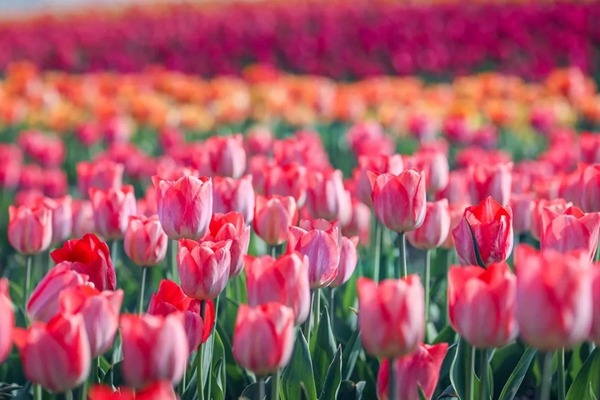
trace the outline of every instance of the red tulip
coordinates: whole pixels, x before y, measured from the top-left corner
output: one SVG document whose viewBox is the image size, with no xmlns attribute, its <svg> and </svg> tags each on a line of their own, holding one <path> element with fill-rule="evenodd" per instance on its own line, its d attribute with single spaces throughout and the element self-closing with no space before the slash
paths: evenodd
<svg viewBox="0 0 600 400">
<path fill-rule="evenodd" d="M 406 278 L 397 280 L 387 279 L 378 284 L 370 279 L 362 277 L 358 279 L 357 287 L 358 291 L 359 311 L 358 321 L 362 336 L 362 342 L 365 349 L 371 355 L 384 358 L 393 358 L 407 355 L 415 351 L 424 338 L 425 317 L 424 290 L 418 275 L 410 275 Z"/>
<path fill-rule="evenodd" d="M 8 356 L 12 348 L 12 337 L 15 324 L 15 318 L 14 311 L 9 292 L 9 281 L 5 278 L 0 279 L 0 365 Z"/>
<path fill-rule="evenodd" d="M 90 201 L 79 199 L 73 199 L 72 204 L 72 236 L 77 237 L 81 237 L 87 234 L 94 233 L 95 229 L 93 214 L 93 209 Z"/>
<path fill-rule="evenodd" d="M 205 144 L 208 150 L 211 169 L 216 175 L 238 178 L 242 176 L 246 168 L 246 154 L 243 143 L 243 136 L 240 134 L 223 137 L 214 136 L 207 140 Z"/>
<path fill-rule="evenodd" d="M 169 238 L 174 240 L 184 238 L 197 240 L 202 238 L 207 232 L 213 209 L 212 184 L 211 179 L 206 177 L 198 178 L 191 176 L 185 176 L 175 181 L 167 181 L 153 177 L 154 185 L 157 189 L 157 201 L 158 215 L 163 229 Z"/>
<path fill-rule="evenodd" d="M 516 316 L 521 336 L 525 342 L 543 351 L 552 351 L 563 347 L 570 348 L 588 338 L 592 324 L 592 289 L 590 265 L 587 250 L 577 250 L 562 254 L 553 250 L 538 251 L 526 245 L 518 246 L 516 257 L 517 299 Z"/>
<path fill-rule="evenodd" d="M 423 223 L 425 217 L 426 205 L 426 195 L 424 175 L 413 170 L 407 170 L 397 175 L 386 173 L 377 176 L 370 174 L 372 182 L 372 198 L 376 216 L 388 229 L 397 232 L 404 232 L 416 229 Z"/>
<path fill-rule="evenodd" d="M 394 360 L 394 368 L 396 392 L 402 400 L 420 400 L 419 390 L 422 390 L 425 398 L 430 399 L 433 395 L 439 379 L 440 370 L 448 349 L 448 343 L 442 343 L 433 345 L 420 344 L 414 352 L 408 355 L 398 358 Z M 389 380 L 389 359 L 384 359 L 380 366 L 377 378 L 377 395 L 379 400 L 388 400 Z"/>
<path fill-rule="evenodd" d="M 20 353 L 22 366 L 27 379 L 33 383 L 38 384 L 53 392 L 64 392 L 78 386 L 86 380 L 90 370 L 91 358 L 88 340 L 85 329 L 83 317 L 79 315 L 57 315 L 46 324 L 35 321 L 27 330 L 16 328 L 13 337 L 16 345 Z"/>
<path fill-rule="evenodd" d="M 543 229 L 542 226 L 542 209 L 547 208 L 559 214 L 564 213 L 564 211 L 573 204 L 564 200 L 566 199 L 558 198 L 553 200 L 537 199 L 533 200 L 531 213 L 530 228 L 530 232 L 533 238 L 540 240 Z"/>
<path fill-rule="evenodd" d="M 356 236 L 350 238 L 343 236 L 341 237 L 340 252 L 340 259 L 338 267 L 338 271 L 336 276 L 329 286 L 334 287 L 341 286 L 349 280 L 354 272 L 358 262 L 357 246 L 359 238 Z"/>
<path fill-rule="evenodd" d="M 80 239 L 68 240 L 62 247 L 51 252 L 51 256 L 54 262 L 59 263 L 66 261 L 70 262 L 69 267 L 74 271 L 88 276 L 90 282 L 94 284 L 95 288 L 101 291 L 108 290 L 114 290 L 116 286 L 116 275 L 107 244 L 93 234 L 87 234 Z"/>
<path fill-rule="evenodd" d="M 272 246 L 281 244 L 288 239 L 288 229 L 295 224 L 298 218 L 298 213 L 295 201 L 292 197 L 270 196 L 269 198 L 257 195 L 253 224 L 256 234 L 268 244 Z"/>
<path fill-rule="evenodd" d="M 92 358 L 96 357 L 106 352 L 111 348 L 119 323 L 119 314 L 123 299 L 123 290 L 101 292 L 90 286 L 82 285 L 69 288 L 62 291 L 59 296 L 61 314 L 79 314 L 83 316 L 85 328 L 89 342 Z"/>
<path fill-rule="evenodd" d="M 447 200 L 443 199 L 435 202 L 426 202 L 426 209 L 425 218 L 422 225 L 414 230 L 407 232 L 406 236 L 411 245 L 420 249 L 434 249 L 442 245 L 446 240 L 450 232 L 451 218 Z"/>
<path fill-rule="evenodd" d="M 291 308 L 294 312 L 296 325 L 303 323 L 308 317 L 310 309 L 310 290 L 308 278 L 308 259 L 296 252 L 292 252 L 275 259 L 270 256 L 263 256 L 255 258 L 247 257 L 246 272 L 246 279 L 248 303 L 252 307 L 271 302 L 278 302 Z"/>
<path fill-rule="evenodd" d="M 587 250 L 591 262 L 598 246 L 600 223 L 600 213 L 595 212 L 586 214 L 576 207 L 572 206 L 565 210 L 564 214 L 557 213 L 548 208 L 543 208 L 541 212 L 542 218 L 542 227 L 540 243 L 542 249 L 552 249 L 562 252 L 567 252 L 578 249 L 583 249 Z"/>
<path fill-rule="evenodd" d="M 210 242 L 206 241 L 200 243 L 187 239 L 183 239 L 179 241 L 179 248 L 177 256 L 178 266 L 182 289 L 186 295 L 198 300 L 207 300 L 216 298 L 225 287 L 228 281 L 231 262 L 231 241 Z"/>
<path fill-rule="evenodd" d="M 231 255 L 230 278 L 238 275 L 243 270 L 243 259 L 248 250 L 250 239 L 250 227 L 244 224 L 243 216 L 236 212 L 230 212 L 226 214 L 213 214 L 209 227 L 209 235 L 204 239 L 208 241 L 217 242 L 231 240 L 231 246 L 230 251 Z"/>
<path fill-rule="evenodd" d="M 52 237 L 52 211 L 42 204 L 31 208 L 24 206 L 15 207 L 9 205 L 9 220 L 7 233 L 9 242 L 18 252 L 28 255 L 36 254 L 48 249 L 50 245 Z"/>
<path fill-rule="evenodd" d="M 267 168 L 267 170 L 261 169 L 261 173 L 264 174 L 264 180 L 263 191 L 266 196 L 271 196 L 275 195 L 282 196 L 290 196 L 294 198 L 298 207 L 302 207 L 306 200 L 307 190 L 308 184 L 306 179 L 307 173 L 306 167 L 302 166 L 297 163 L 291 163 L 282 166 L 276 165 Z"/>
<path fill-rule="evenodd" d="M 293 349 L 294 335 L 294 314 L 293 310 L 279 303 L 268 303 L 255 307 L 251 307 L 243 304 L 239 307 L 234 330 L 233 341 L 233 354 L 236 361 L 241 366 L 253 372 L 258 376 L 263 376 L 274 372 L 288 363 Z"/>
<path fill-rule="evenodd" d="M 478 266 L 452 266 L 448 273 L 448 302 L 449 318 L 453 328 L 471 344 L 479 348 L 502 347 L 516 338 L 518 330 L 515 318 L 516 286 L 515 276 L 511 273 L 507 264 L 503 263 L 490 264 L 486 270 Z"/>
<path fill-rule="evenodd" d="M 511 178 L 512 168 L 512 163 L 504 164 L 495 164 L 479 163 L 471 167 L 470 172 L 470 183 L 469 188 L 473 202 L 478 203 L 485 200 L 489 196 L 493 197 L 497 202 L 503 205 L 507 205 L 510 200 L 512 176 Z"/>
<path fill-rule="evenodd" d="M 85 162 L 81 162 L 77 164 L 76 168 L 78 184 L 78 189 L 81 195 L 88 197 L 90 188 L 95 188 L 101 190 L 118 189 L 122 187 L 124 167 L 123 164 L 119 164 L 109 160 L 99 160 L 91 163 Z"/>
<path fill-rule="evenodd" d="M 308 174 L 307 205 L 310 215 L 314 218 L 321 218 L 331 220 L 337 220 L 344 224 L 351 218 L 350 199 L 350 193 L 344 189 L 342 172 L 339 170 L 326 171 L 328 172 L 313 171 Z"/>
<path fill-rule="evenodd" d="M 52 244 L 56 245 L 66 240 L 71 235 L 72 227 L 72 197 L 68 195 L 58 199 L 44 198 L 44 206 L 52 211 Z"/>
<path fill-rule="evenodd" d="M 246 175 L 239 179 L 235 179 L 226 177 L 214 177 L 212 182 L 213 186 L 213 211 L 216 213 L 226 213 L 234 211 L 239 212 L 243 217 L 246 224 L 250 224 L 253 220 L 255 204 L 255 193 L 252 184 L 252 176 Z"/>
<path fill-rule="evenodd" d="M 165 317 L 147 314 L 140 316 L 127 314 L 122 316 L 120 322 L 122 339 L 123 359 L 122 366 L 123 376 L 127 384 L 136 388 L 145 386 L 156 381 L 163 380 L 176 384 L 181 380 L 185 371 L 189 354 L 188 344 L 183 322 L 183 316 L 179 313 L 173 313 Z"/>
<path fill-rule="evenodd" d="M 130 217 L 128 226 L 124 236 L 124 248 L 125 252 L 135 265 L 146 267 L 153 266 L 161 263 L 165 259 L 168 243 L 168 238 L 162 229 L 157 215 L 151 217 L 137 216 Z"/>
<path fill-rule="evenodd" d="M 123 237 L 129 221 L 129 217 L 136 215 L 136 201 L 133 187 L 129 185 L 125 185 L 118 189 L 101 190 L 92 188 L 90 190 L 90 198 L 94 214 L 94 223 L 97 232 L 106 239 L 119 239 Z"/>
<path fill-rule="evenodd" d="M 586 167 L 581 174 L 579 184 L 578 190 L 580 197 L 581 208 L 587 212 L 600 212 L 600 164 L 594 164 Z"/>
<path fill-rule="evenodd" d="M 479 265 L 482 261 L 484 264 L 505 261 L 511 253 L 513 245 L 512 212 L 509 206 L 502 206 L 491 197 L 489 197 L 477 205 L 465 208 L 462 220 L 452 232 L 459 260 L 462 265 Z M 479 261 L 474 246 L 478 247 L 480 259 Z"/>
<path fill-rule="evenodd" d="M 290 227 L 290 232 L 288 244 L 288 252 L 297 251 L 303 256 L 307 256 L 309 266 L 308 273 L 311 290 L 327 286 L 334 280 L 337 275 L 340 258 L 340 244 L 341 236 L 338 223 L 331 223 L 325 220 L 319 219 L 317 220 L 304 220 L 300 221 L 300 227 Z"/>
<path fill-rule="evenodd" d="M 118 388 L 114 390 L 112 387 L 100 385 L 95 385 L 91 387 L 88 393 L 88 399 L 91 400 L 177 400 L 178 398 L 170 382 L 161 381 L 152 383 L 137 392 L 129 388 Z"/>
</svg>

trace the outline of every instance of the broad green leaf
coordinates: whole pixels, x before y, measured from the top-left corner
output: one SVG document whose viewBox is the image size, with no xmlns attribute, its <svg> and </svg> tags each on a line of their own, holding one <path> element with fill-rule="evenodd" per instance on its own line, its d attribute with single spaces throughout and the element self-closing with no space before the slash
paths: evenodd
<svg viewBox="0 0 600 400">
<path fill-rule="evenodd" d="M 284 400 L 302 400 L 302 395 L 303 387 L 307 394 L 309 399 L 316 399 L 317 397 L 313 371 L 312 362 L 307 342 L 301 330 L 298 330 L 293 352 L 290 362 L 283 370 L 281 380 L 281 387 L 283 394 Z"/>
<path fill-rule="evenodd" d="M 342 379 L 342 350 L 340 346 L 336 352 L 333 360 L 329 366 L 328 370 L 321 393 L 319 399 L 322 400 L 336 399 Z"/>
<path fill-rule="evenodd" d="M 349 380 L 352 374 L 358 357 L 362 348 L 360 340 L 360 331 L 357 326 L 345 349 L 345 361 L 342 366 L 342 371 L 344 379 Z"/>
<path fill-rule="evenodd" d="M 593 400 L 594 398 L 590 393 L 598 397 L 597 394 L 600 394 L 600 349 L 596 348 L 586 360 L 581 368 L 581 369 L 570 387 L 566 396 L 566 400 Z"/>
<path fill-rule="evenodd" d="M 319 322 L 316 335 L 311 338 L 311 355 L 316 388 L 317 391 L 321 391 L 328 372 L 328 367 L 333 360 L 336 349 L 336 344 L 329 319 L 329 315 L 327 307 L 323 307 L 323 311 Z"/>
<path fill-rule="evenodd" d="M 537 351 L 537 350 L 531 347 L 528 347 L 517 364 L 515 368 L 508 379 L 500 395 L 499 400 L 513 400 L 520 387 L 532 361 Z"/>
<path fill-rule="evenodd" d="M 450 380 L 452 385 L 459 397 L 459 398 L 464 399 L 466 394 L 466 388 L 465 386 L 467 366 L 468 363 L 466 362 L 467 356 L 467 347 L 470 345 L 461 337 L 459 339 L 455 356 L 451 366 L 450 375 Z"/>
</svg>

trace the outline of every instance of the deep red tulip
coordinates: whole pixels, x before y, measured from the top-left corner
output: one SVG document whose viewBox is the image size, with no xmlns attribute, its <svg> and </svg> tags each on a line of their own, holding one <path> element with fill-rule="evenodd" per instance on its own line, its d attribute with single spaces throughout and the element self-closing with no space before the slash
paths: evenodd
<svg viewBox="0 0 600 400">
<path fill-rule="evenodd" d="M 411 245 L 420 249 L 434 249 L 442 245 L 446 240 L 450 232 L 451 218 L 447 200 L 443 199 L 435 202 L 426 202 L 426 209 L 425 218 L 422 225 L 414 230 L 407 232 L 406 236 Z"/>
<path fill-rule="evenodd" d="M 325 172 L 315 171 L 309 172 L 308 176 L 307 199 L 307 206 L 311 216 L 314 218 L 321 218 L 331 220 L 336 220 L 343 224 L 349 221 L 351 214 L 350 193 L 344 189 L 342 172 L 338 169 Z"/>
<path fill-rule="evenodd" d="M 94 214 L 94 223 L 97 233 L 107 239 L 115 240 L 123 237 L 129 221 L 129 217 L 136 215 L 136 201 L 133 187 L 129 185 L 125 185 L 118 189 L 101 190 L 92 188 L 90 190 L 90 198 Z"/>
<path fill-rule="evenodd" d="M 292 197 L 270 196 L 269 198 L 257 195 L 253 224 L 254 229 L 257 235 L 269 245 L 278 245 L 284 242 L 288 239 L 288 229 L 295 224 L 298 218 L 298 213 L 295 201 Z"/>
<path fill-rule="evenodd" d="M 99 160 L 92 162 L 81 162 L 77 164 L 76 169 L 77 173 L 78 189 L 81 195 L 87 197 L 91 188 L 95 188 L 100 190 L 119 189 L 122 185 L 124 168 L 123 164 L 116 163 L 109 160 Z"/>
<path fill-rule="evenodd" d="M 243 143 L 243 136 L 240 134 L 229 136 L 214 136 L 208 139 L 205 144 L 208 149 L 210 164 L 212 172 L 217 175 L 238 178 L 242 176 L 246 168 L 246 154 Z"/>
<path fill-rule="evenodd" d="M 470 168 L 470 181 L 469 188 L 473 203 L 478 203 L 483 201 L 489 196 L 493 197 L 497 202 L 503 205 L 509 204 L 511 191 L 512 177 L 512 163 L 504 164 L 496 164 L 478 163 Z"/>
<path fill-rule="evenodd" d="M 207 300 L 216 298 L 225 287 L 228 281 L 231 262 L 231 241 L 210 242 L 206 241 L 200 243 L 187 239 L 183 239 L 179 241 L 179 248 L 177 256 L 179 273 L 181 282 L 181 287 L 186 295 L 198 300 Z"/>
<path fill-rule="evenodd" d="M 358 262 L 357 246 L 359 239 L 356 235 L 350 238 L 343 236 L 342 235 L 340 245 L 340 258 L 337 275 L 334 280 L 330 283 L 329 287 L 334 287 L 341 286 L 349 280 L 354 272 Z"/>
<path fill-rule="evenodd" d="M 217 242 L 231 240 L 231 246 L 230 251 L 231 255 L 230 278 L 236 276 L 242 271 L 244 264 L 243 258 L 247 253 L 250 240 L 250 227 L 245 225 L 242 214 L 235 212 L 230 212 L 226 214 L 213 214 L 209 227 L 209 234 L 204 239 L 208 241 Z"/>
<path fill-rule="evenodd" d="M 234 211 L 239 212 L 243 217 L 246 224 L 250 224 L 253 220 L 255 204 L 255 193 L 253 188 L 251 175 L 245 175 L 239 179 L 235 179 L 226 177 L 214 177 L 212 182 L 213 186 L 213 211 L 216 213 L 226 213 Z"/>
<path fill-rule="evenodd" d="M 52 237 L 52 211 L 42 203 L 32 208 L 24 206 L 9 206 L 9 220 L 7 233 L 9 242 L 18 252 L 28 255 L 36 254 L 48 249 L 50 245 Z"/>
<path fill-rule="evenodd" d="M 151 217 L 137 216 L 130 217 L 129 223 L 126 231 L 125 231 L 123 247 L 125 252 L 135 265 L 143 267 L 153 266 L 161 263 L 165 259 L 168 243 L 168 238 L 162 229 L 157 215 Z"/>
<path fill-rule="evenodd" d="M 12 348 L 12 337 L 15 324 L 15 316 L 12 302 L 11 301 L 9 290 L 9 282 L 5 277 L 0 280 L 0 365 L 8 356 Z"/>
</svg>

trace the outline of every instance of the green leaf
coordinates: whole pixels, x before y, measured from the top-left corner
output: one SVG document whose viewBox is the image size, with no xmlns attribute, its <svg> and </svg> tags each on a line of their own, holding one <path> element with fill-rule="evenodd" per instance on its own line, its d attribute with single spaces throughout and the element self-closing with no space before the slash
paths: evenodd
<svg viewBox="0 0 600 400">
<path fill-rule="evenodd" d="M 353 334 L 349 340 L 345 349 L 345 362 L 342 366 L 342 371 L 344 379 L 349 380 L 352 374 L 357 360 L 361 350 L 362 349 L 360 339 L 360 331 L 357 326 Z"/>
<path fill-rule="evenodd" d="M 587 358 L 578 374 L 570 387 L 565 400 L 593 400 L 600 391 L 600 349 L 596 348 L 588 358 Z"/>
<path fill-rule="evenodd" d="M 303 387 L 307 394 L 309 399 L 316 399 L 317 397 L 313 371 L 312 362 L 307 342 L 301 330 L 298 331 L 290 363 L 283 369 L 281 380 L 281 387 L 285 400 L 302 400 L 302 395 Z"/>
<path fill-rule="evenodd" d="M 452 386 L 448 386 L 440 395 L 437 399 L 438 400 L 445 400 L 458 399 L 457 395 L 453 387 Z"/>
<path fill-rule="evenodd" d="M 223 343 L 218 332 L 215 330 L 213 334 L 215 335 L 213 349 L 214 354 L 213 359 L 212 378 L 211 390 L 213 391 L 213 395 L 216 400 L 224 399 L 226 387 L 226 373 L 225 352 Z"/>
<path fill-rule="evenodd" d="M 321 391 L 328 372 L 328 367 L 333 360 L 336 349 L 336 344 L 331 327 L 329 319 L 329 315 L 327 307 L 323 307 L 323 310 L 316 335 L 311 338 L 311 352 L 316 388 L 317 391 Z"/>
<path fill-rule="evenodd" d="M 445 343 L 453 343 L 456 339 L 456 333 L 453 329 L 451 325 L 446 325 L 438 334 L 435 338 L 432 343 L 434 344 Z"/>
<path fill-rule="evenodd" d="M 338 393 L 342 378 L 342 350 L 340 346 L 336 352 L 333 360 L 329 366 L 328 370 L 327 375 L 324 382 L 323 388 L 319 397 L 320 400 L 324 400 L 335 399 Z"/>
<path fill-rule="evenodd" d="M 531 347 L 528 347 L 520 359 L 515 368 L 508 379 L 500 395 L 499 400 L 512 400 L 517 393 L 533 359 L 537 351 L 537 350 Z"/>
<path fill-rule="evenodd" d="M 455 356 L 451 366 L 450 375 L 450 380 L 455 391 L 462 400 L 466 397 L 466 388 L 465 386 L 467 366 L 467 349 L 469 345 L 462 337 L 459 339 Z"/>
</svg>

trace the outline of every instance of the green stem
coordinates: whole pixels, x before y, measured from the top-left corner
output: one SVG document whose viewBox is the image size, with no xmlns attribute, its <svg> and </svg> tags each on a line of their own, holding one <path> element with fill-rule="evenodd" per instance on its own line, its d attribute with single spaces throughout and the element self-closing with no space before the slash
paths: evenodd
<svg viewBox="0 0 600 400">
<path fill-rule="evenodd" d="M 272 258 L 277 258 L 277 245 L 269 245 L 268 247 L 268 251 Z"/>
<path fill-rule="evenodd" d="M 204 389 L 202 376 L 203 374 L 202 370 L 203 358 L 203 351 L 204 349 L 201 343 L 197 348 L 196 363 L 196 370 L 197 386 L 198 400 L 204 400 Z M 205 301 L 201 301 L 200 306 L 200 316 L 204 321 L 205 309 L 205 305 L 206 307 Z"/>
<path fill-rule="evenodd" d="M 280 372 L 281 371 L 277 370 L 273 373 L 271 381 L 271 400 L 278 400 L 279 398 L 280 386 Z"/>
<path fill-rule="evenodd" d="M 557 355 L 558 357 L 557 373 L 558 377 L 558 400 L 565 400 L 566 391 L 565 384 L 565 349 L 563 348 L 559 350 Z"/>
<path fill-rule="evenodd" d="M 176 240 L 172 240 L 171 243 L 171 279 L 176 282 L 179 282 L 178 265 L 177 259 L 178 247 L 178 241 Z"/>
<path fill-rule="evenodd" d="M 407 277 L 408 273 L 407 269 L 406 250 L 406 240 L 404 232 L 398 232 L 398 236 L 399 256 L 397 266 L 397 271 L 395 271 L 395 279 L 402 277 L 403 278 Z"/>
<path fill-rule="evenodd" d="M 264 400 L 265 396 L 265 381 L 264 377 L 260 377 L 258 382 L 259 386 L 258 390 L 259 390 L 258 396 L 259 400 Z"/>
<path fill-rule="evenodd" d="M 474 346 L 468 344 L 467 351 L 467 359 L 468 365 L 467 363 L 466 380 L 466 400 L 475 400 L 474 385 L 474 372 L 476 360 L 476 350 Z"/>
<path fill-rule="evenodd" d="M 142 267 L 142 277 L 140 291 L 139 296 L 138 311 L 138 315 L 140 315 L 143 313 L 144 297 L 145 288 L 146 284 L 146 279 L 148 267 Z"/>
<path fill-rule="evenodd" d="M 90 380 L 90 386 L 94 385 L 94 384 L 98 383 L 99 379 L 98 378 L 98 373 L 100 361 L 99 357 L 97 357 L 92 360 L 91 366 L 90 377 L 89 382 Z"/>
<path fill-rule="evenodd" d="M 26 266 L 25 287 L 25 291 L 23 297 L 24 305 L 23 309 L 25 314 L 27 314 L 27 303 L 29 298 L 31 286 L 31 278 L 32 262 L 33 256 L 31 255 L 27 255 L 26 258 Z"/>
<path fill-rule="evenodd" d="M 314 319 L 314 325 L 313 329 L 315 330 L 319 328 L 318 327 L 320 322 L 320 294 L 319 289 L 317 289 L 313 291 L 314 302 L 313 300 L 313 303 L 314 307 L 315 307 L 313 311 Z"/>
<path fill-rule="evenodd" d="M 396 391 L 396 386 L 395 379 L 396 381 L 395 372 L 395 365 L 394 360 L 395 359 L 392 358 L 388 359 L 389 368 L 388 393 L 388 400 L 398 400 L 397 394 Z"/>
<path fill-rule="evenodd" d="M 331 287 L 327 290 L 329 290 L 329 319 L 330 325 L 332 330 L 333 329 L 334 323 L 334 319 L 335 309 L 334 305 L 335 301 L 335 287 Z"/>
<path fill-rule="evenodd" d="M 428 322 L 430 318 L 430 292 L 431 258 L 431 250 L 426 250 L 425 255 L 425 262 L 424 279 L 425 301 L 425 329 L 427 333 Z"/>
<path fill-rule="evenodd" d="M 118 240 L 113 240 L 111 246 L 111 256 L 114 268 L 116 269 L 118 264 L 119 256 Z"/>
<path fill-rule="evenodd" d="M 81 386 L 79 392 L 79 399 L 82 400 L 87 400 L 87 395 L 89 387 L 88 385 L 88 381 L 86 379 Z"/>
<path fill-rule="evenodd" d="M 214 300 L 215 304 L 215 323 L 213 327 L 213 331 L 210 336 L 209 340 L 211 340 L 211 347 L 210 361 L 208 365 L 207 389 L 207 394 L 208 392 L 209 399 L 212 399 L 212 382 L 211 378 L 212 374 L 212 361 L 214 349 L 215 332 L 216 328 L 216 323 L 218 316 L 220 299 L 220 295 Z"/>
<path fill-rule="evenodd" d="M 489 372 L 488 349 L 480 349 L 480 383 L 479 390 L 480 388 L 479 397 L 480 400 L 489 400 L 487 385 L 488 387 Z"/>
<path fill-rule="evenodd" d="M 65 400 L 73 400 L 73 394 L 71 390 L 67 390 L 64 394 L 64 396 Z"/>
<path fill-rule="evenodd" d="M 43 390 L 41 385 L 37 384 L 35 385 L 34 386 L 34 400 L 42 400 L 43 396 L 42 397 L 42 392 Z"/>
<path fill-rule="evenodd" d="M 553 355 L 553 352 L 547 352 L 544 357 L 543 366 L 542 384 L 541 393 L 539 399 L 542 400 L 550 400 L 550 395 L 552 380 Z"/>
<path fill-rule="evenodd" d="M 379 279 L 380 273 L 381 255 L 381 250 L 383 233 L 383 229 L 381 223 L 375 218 L 375 230 L 373 262 L 373 280 L 378 283 Z"/>
</svg>

